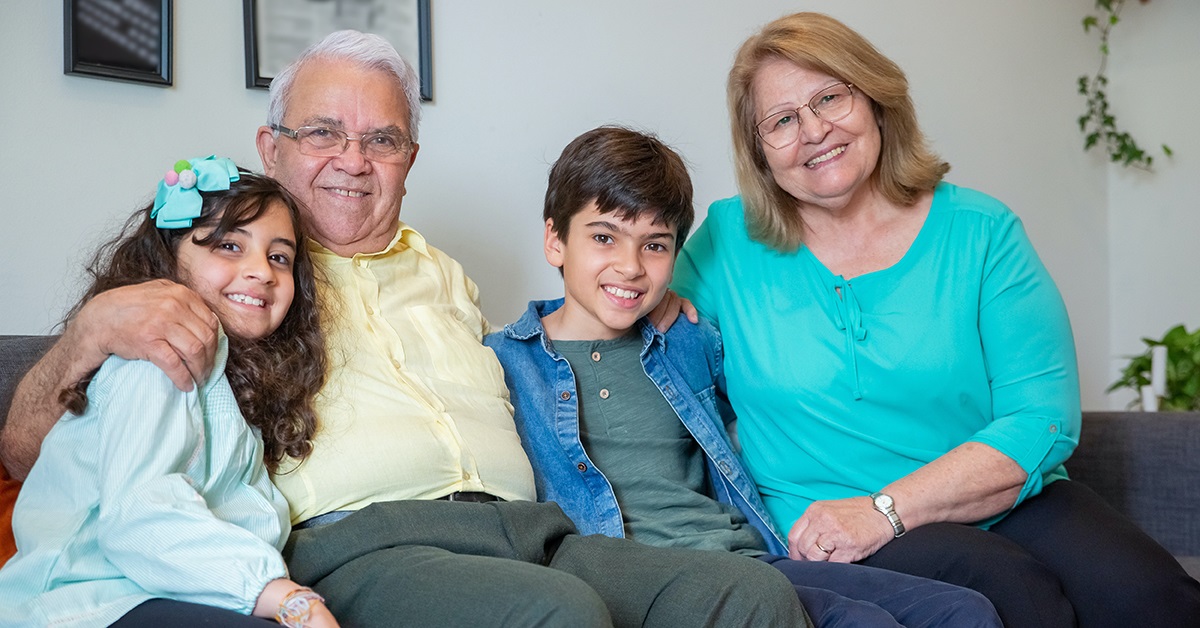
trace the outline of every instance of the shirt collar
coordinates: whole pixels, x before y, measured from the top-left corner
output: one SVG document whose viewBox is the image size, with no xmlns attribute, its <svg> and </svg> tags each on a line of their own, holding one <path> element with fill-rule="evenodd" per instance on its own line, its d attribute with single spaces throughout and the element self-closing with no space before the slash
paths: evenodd
<svg viewBox="0 0 1200 628">
<path fill-rule="evenodd" d="M 525 313 L 516 321 L 504 327 L 503 332 L 506 336 L 518 340 L 526 341 L 540 335 L 544 346 L 550 347 L 541 319 L 562 307 L 564 299 L 560 298 L 555 300 L 541 301 L 531 301 Z M 663 334 L 644 317 L 637 321 L 636 326 L 643 339 L 643 350 L 656 340 L 662 342 L 664 338 Z"/>
<path fill-rule="evenodd" d="M 380 256 L 410 248 L 426 257 L 431 258 L 425 238 L 413 228 L 402 221 L 398 221 L 398 229 L 390 243 L 381 251 L 356 254 L 352 257 L 375 257 Z M 328 257 L 342 257 L 322 245 L 314 239 L 308 238 L 308 248 L 313 254 Z"/>
</svg>

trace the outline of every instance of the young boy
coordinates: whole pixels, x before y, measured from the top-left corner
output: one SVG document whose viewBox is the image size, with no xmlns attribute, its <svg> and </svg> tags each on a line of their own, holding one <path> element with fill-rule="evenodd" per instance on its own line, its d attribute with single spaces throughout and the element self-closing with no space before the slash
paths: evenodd
<svg viewBox="0 0 1200 628">
<path fill-rule="evenodd" d="M 681 317 L 664 335 L 642 318 L 661 301 L 671 280 L 676 255 L 693 222 L 692 186 L 682 159 L 655 137 L 622 128 L 602 126 L 571 141 L 551 170 L 544 209 L 546 258 L 563 276 L 565 297 L 557 301 L 533 301 L 523 318 L 484 339 L 503 363 L 520 436 L 533 465 L 538 499 L 557 502 L 583 533 L 629 538 L 651 545 L 728 551 L 763 560 L 785 573 L 817 626 L 1001 626 L 992 606 L 981 594 L 948 584 L 852 564 L 789 560 L 785 543 L 772 528 L 752 478 L 741 463 L 725 429 L 734 416 L 724 397 L 720 335 L 709 323 L 692 324 Z"/>
</svg>

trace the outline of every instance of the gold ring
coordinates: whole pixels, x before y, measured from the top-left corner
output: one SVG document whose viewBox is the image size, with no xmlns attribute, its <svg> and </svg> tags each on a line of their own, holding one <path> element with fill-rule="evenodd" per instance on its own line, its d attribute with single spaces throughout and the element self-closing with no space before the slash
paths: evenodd
<svg viewBox="0 0 1200 628">
<path fill-rule="evenodd" d="M 824 547 L 818 542 L 814 543 L 818 549 L 823 552 L 828 554 L 832 552 L 834 548 L 828 549 Z"/>
</svg>

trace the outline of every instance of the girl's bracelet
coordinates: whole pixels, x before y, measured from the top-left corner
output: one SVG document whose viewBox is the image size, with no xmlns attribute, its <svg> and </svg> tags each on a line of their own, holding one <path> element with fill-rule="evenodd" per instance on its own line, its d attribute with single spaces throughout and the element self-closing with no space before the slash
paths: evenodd
<svg viewBox="0 0 1200 628">
<path fill-rule="evenodd" d="M 303 628 L 310 615 L 311 607 L 314 602 L 325 602 L 324 598 L 308 587 L 300 587 L 286 594 L 282 600 L 275 618 L 277 622 L 286 628 Z"/>
</svg>

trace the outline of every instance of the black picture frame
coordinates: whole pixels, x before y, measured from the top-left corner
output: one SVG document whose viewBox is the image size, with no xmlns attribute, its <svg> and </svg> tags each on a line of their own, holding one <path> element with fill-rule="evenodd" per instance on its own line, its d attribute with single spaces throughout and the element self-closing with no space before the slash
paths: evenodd
<svg viewBox="0 0 1200 628">
<path fill-rule="evenodd" d="M 269 5 L 282 6 L 291 11 L 303 11 L 305 5 L 311 5 L 317 10 L 328 11 L 330 5 L 339 6 L 343 4 L 360 6 L 373 4 L 372 0 L 243 0 L 245 55 L 246 59 L 245 76 L 247 88 L 268 88 L 275 73 L 267 66 L 262 48 L 264 37 L 269 37 L 271 25 L 262 15 Z M 374 0 L 377 7 L 416 11 L 416 23 L 410 32 L 405 32 L 406 42 L 394 41 L 392 33 L 368 26 L 358 26 L 357 30 L 383 35 L 412 63 L 412 55 L 404 55 L 404 47 L 414 48 L 416 52 L 416 69 L 420 85 L 420 93 L 422 101 L 431 101 L 433 96 L 432 83 L 431 35 L 430 18 L 431 0 Z M 326 28 L 312 28 L 312 24 L 307 24 L 305 29 L 280 29 L 279 39 L 285 39 L 294 52 L 293 56 L 329 33 L 348 26 L 331 24 Z M 312 35 L 298 35 L 296 31 L 304 31 Z M 412 36 L 416 37 L 416 42 L 406 41 Z"/>
<path fill-rule="evenodd" d="M 102 0 L 64 0 L 64 74 L 163 86 L 172 86 L 172 0 L 131 0 L 121 3 L 106 2 Z"/>
</svg>

